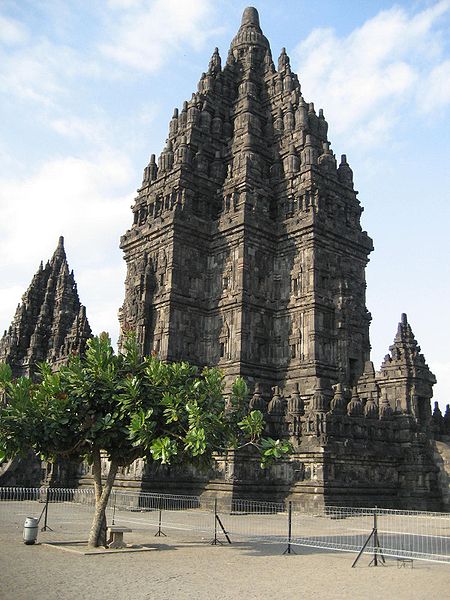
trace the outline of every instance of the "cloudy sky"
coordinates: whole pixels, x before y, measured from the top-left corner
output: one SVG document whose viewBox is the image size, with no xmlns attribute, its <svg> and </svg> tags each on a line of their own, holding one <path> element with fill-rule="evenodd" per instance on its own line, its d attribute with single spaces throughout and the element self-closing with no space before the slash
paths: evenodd
<svg viewBox="0 0 450 600">
<path fill-rule="evenodd" d="M 131 223 L 130 206 L 150 154 L 162 151 L 172 110 L 190 97 L 216 45 L 224 60 L 246 3 L 235 0 L 108 0 L 90 3 L 79 0 L 0 0 L 0 331 L 6 328 L 41 259 L 49 259 L 61 234 L 65 236 L 67 254 L 94 332 L 107 330 L 117 337 L 117 310 L 123 299 L 124 264 L 117 242 Z M 362 224 L 374 240 L 375 249 L 368 268 L 368 307 L 373 316 L 371 331 L 374 364 L 378 367 L 394 336 L 401 313 L 405 311 L 428 362 L 438 379 L 434 397 L 443 405 L 450 402 L 450 286 L 449 279 L 450 237 L 450 0 L 389 1 L 365 0 L 279 0 L 262 0 L 256 4 L 275 59 L 284 45 L 302 84 L 305 99 L 324 109 L 335 154 L 347 153 L 365 211 Z"/>
</svg>

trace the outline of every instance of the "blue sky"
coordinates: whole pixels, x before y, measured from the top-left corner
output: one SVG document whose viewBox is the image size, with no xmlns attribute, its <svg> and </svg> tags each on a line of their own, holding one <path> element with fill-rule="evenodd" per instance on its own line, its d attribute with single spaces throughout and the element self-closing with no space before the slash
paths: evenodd
<svg viewBox="0 0 450 600">
<path fill-rule="evenodd" d="M 172 110 L 190 97 L 216 45 L 224 60 L 246 3 L 235 0 L 114 0 L 93 3 L 65 0 L 1 0 L 0 15 L 0 330 L 5 329 L 40 260 L 49 259 L 61 234 L 65 236 L 67 254 L 94 332 L 107 330 L 117 337 L 117 311 L 123 299 L 125 270 L 118 244 L 120 236 L 131 225 L 131 204 L 150 154 L 162 151 Z M 375 249 L 367 270 L 367 305 L 373 316 L 371 331 L 373 360 L 377 368 L 393 339 L 401 312 L 406 312 L 429 365 L 438 378 L 434 397 L 443 405 L 450 401 L 450 327 L 448 262 L 450 257 L 450 0 L 409 2 L 361 1 L 263 1 L 254 4 L 259 10 L 262 28 L 270 42 L 275 61 L 284 45 L 301 82 L 304 98 L 324 108 L 334 153 L 347 153 L 364 208 L 363 225 L 374 240 Z"/>
</svg>

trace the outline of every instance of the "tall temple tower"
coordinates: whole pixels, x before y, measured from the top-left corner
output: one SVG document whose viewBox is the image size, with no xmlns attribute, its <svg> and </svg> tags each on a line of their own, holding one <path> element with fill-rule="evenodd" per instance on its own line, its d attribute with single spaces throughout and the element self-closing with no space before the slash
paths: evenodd
<svg viewBox="0 0 450 600">
<path fill-rule="evenodd" d="M 276 385 L 312 394 L 317 386 L 340 382 L 348 386 L 354 385 L 370 355 L 369 332 L 370 315 L 365 306 L 365 268 L 373 244 L 360 225 L 361 207 L 354 188 L 351 169 L 344 154 L 338 166 L 327 137 L 328 126 L 323 114 L 303 99 L 300 83 L 283 48 L 275 68 L 268 41 L 261 31 L 258 14 L 255 8 L 246 8 L 223 69 L 217 48 L 191 99 L 173 112 L 167 143 L 157 162 L 152 154 L 133 208 L 133 227 L 122 237 L 121 244 L 128 267 L 125 300 L 120 313 L 121 328 L 136 330 L 144 353 L 157 352 L 162 359 L 220 366 L 229 379 L 241 374 L 252 384 L 258 381 L 264 394 Z"/>
<path fill-rule="evenodd" d="M 138 470 L 144 486 L 162 491 L 200 489 L 218 496 L 290 498 L 315 507 L 331 504 L 373 505 L 409 508 L 440 508 L 443 495 L 439 467 L 435 464 L 430 402 L 434 380 L 404 314 L 394 341 L 379 373 L 370 361 L 369 325 L 371 318 L 365 304 L 365 270 L 373 243 L 359 223 L 362 211 L 353 183 L 353 174 L 344 154 L 338 166 L 327 136 L 328 126 L 322 111 L 304 100 L 298 79 L 283 48 L 275 68 L 268 41 L 261 31 L 257 10 L 247 7 L 223 68 L 217 48 L 191 99 L 173 112 L 167 143 L 158 160 L 152 154 L 133 208 L 133 225 L 120 240 L 127 264 L 125 300 L 119 315 L 122 331 L 135 330 L 144 355 L 155 351 L 163 360 L 186 360 L 199 365 L 219 365 L 228 380 L 244 375 L 253 393 L 248 408 L 264 412 L 268 435 L 289 438 L 295 450 L 289 459 L 262 474 L 254 456 L 240 453 L 219 458 L 210 477 L 171 469 L 169 473 L 142 463 Z M 443 429 L 444 418 L 436 414 L 434 420 Z"/>
<path fill-rule="evenodd" d="M 11 366 L 14 376 L 34 376 L 38 363 L 48 361 L 56 368 L 74 352 L 83 352 L 87 341 L 91 336 L 91 330 L 86 315 L 86 309 L 80 302 L 73 273 L 69 269 L 66 256 L 63 237 L 60 236 L 58 245 L 52 257 L 45 266 L 41 263 L 18 307 L 11 325 L 0 340 L 0 362 L 6 362 Z"/>
</svg>

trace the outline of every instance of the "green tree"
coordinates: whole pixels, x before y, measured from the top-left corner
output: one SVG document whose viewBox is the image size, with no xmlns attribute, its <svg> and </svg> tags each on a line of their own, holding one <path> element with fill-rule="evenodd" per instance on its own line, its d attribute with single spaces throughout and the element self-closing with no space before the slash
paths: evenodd
<svg viewBox="0 0 450 600">
<path fill-rule="evenodd" d="M 210 463 L 213 453 L 253 445 L 259 449 L 262 467 L 290 452 L 290 443 L 262 437 L 265 426 L 262 413 L 256 410 L 247 415 L 248 389 L 243 379 L 238 377 L 232 386 L 230 396 L 226 404 L 223 393 L 223 376 L 217 368 L 206 368 L 201 371 L 187 363 L 165 363 L 152 356 L 142 358 L 133 337 L 127 339 L 123 353 L 115 354 L 106 333 L 90 340 L 85 357 L 73 356 L 67 365 L 53 372 L 48 364 L 41 364 L 39 382 L 34 382 L 27 378 L 13 379 L 9 365 L 0 364 L 0 389 L 4 397 L 0 413 L 0 447 L 7 458 L 31 449 L 50 462 L 58 458 L 86 460 L 92 465 L 96 506 L 88 544 L 95 547 L 105 542 L 106 524 L 105 511 L 118 469 L 141 457 L 164 464 L 187 463 L 204 466 Z M 109 469 L 106 479 L 102 481 L 101 452 L 109 458 Z"/>
</svg>

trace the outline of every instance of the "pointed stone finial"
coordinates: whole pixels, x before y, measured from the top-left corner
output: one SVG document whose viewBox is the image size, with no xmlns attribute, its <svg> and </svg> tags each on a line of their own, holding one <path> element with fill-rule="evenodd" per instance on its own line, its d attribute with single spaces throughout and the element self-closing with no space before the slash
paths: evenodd
<svg viewBox="0 0 450 600">
<path fill-rule="evenodd" d="M 257 9 L 253 7 L 247 7 L 244 11 L 242 17 L 241 23 L 241 27 L 252 25 L 260 28 L 259 15 Z"/>
<path fill-rule="evenodd" d="M 364 365 L 364 369 L 363 374 L 372 377 L 376 376 L 375 375 L 375 370 L 374 365 L 372 361 L 368 360 L 369 361 L 366 361 Z"/>
<path fill-rule="evenodd" d="M 267 51 L 270 51 L 268 39 L 263 34 L 260 25 L 258 11 L 252 7 L 247 7 L 244 11 L 242 18 L 241 25 L 231 44 L 227 64 L 232 64 L 238 57 L 241 62 L 246 64 L 250 68 L 255 66 L 257 62 L 264 63 L 264 54 L 260 52 L 255 52 L 256 47 L 263 48 Z M 244 53 L 239 53 L 239 50 L 244 50 Z"/>
<path fill-rule="evenodd" d="M 284 415 L 286 402 L 282 396 L 280 390 L 279 386 L 273 386 L 273 395 L 268 405 L 268 413 L 272 415 Z"/>
<path fill-rule="evenodd" d="M 299 386 L 296 382 L 294 390 L 290 397 L 288 401 L 288 412 L 292 414 L 299 415 L 304 415 L 304 402 L 300 395 Z"/>
<path fill-rule="evenodd" d="M 393 416 L 394 412 L 395 411 L 393 411 L 386 393 L 386 391 L 384 391 L 382 400 L 381 405 L 379 411 L 379 415 L 381 419 L 389 419 Z"/>
<path fill-rule="evenodd" d="M 283 47 L 280 54 L 278 61 L 278 72 L 282 71 L 290 65 L 290 60 L 286 52 L 286 49 Z"/>
<path fill-rule="evenodd" d="M 155 154 L 151 154 L 149 163 L 145 170 L 144 171 L 144 182 L 148 181 L 152 181 L 156 179 L 157 175 L 158 168 L 156 164 L 156 159 Z"/>
<path fill-rule="evenodd" d="M 443 419 L 444 433 L 449 434 L 450 434 L 450 405 L 448 404 L 447 403 L 445 413 Z"/>
<path fill-rule="evenodd" d="M 254 393 L 249 403 L 249 412 L 254 410 L 258 410 L 265 413 L 266 407 L 266 403 L 262 395 L 261 390 L 261 384 L 256 382 Z"/>
<path fill-rule="evenodd" d="M 330 405 L 331 412 L 335 414 L 344 414 L 346 410 L 347 404 L 344 393 L 343 384 L 339 383 L 333 386 L 334 390 L 334 395 Z"/>
<path fill-rule="evenodd" d="M 352 392 L 351 400 L 347 406 L 347 414 L 350 416 L 357 417 L 362 416 L 363 412 L 363 407 L 357 391 L 357 387 L 353 387 Z"/>
<path fill-rule="evenodd" d="M 372 394 L 371 393 L 365 405 L 364 410 L 364 414 L 366 418 L 373 419 L 378 418 L 378 406 Z"/>
<path fill-rule="evenodd" d="M 407 317 L 406 313 L 402 313 L 401 316 L 401 323 L 404 327 L 405 326 L 408 324 Z"/>
<path fill-rule="evenodd" d="M 57 247 L 53 255 L 51 262 L 53 263 L 56 258 L 60 258 L 65 259 L 66 255 L 64 247 L 64 238 L 65 237 L 61 236 L 59 238 Z"/>
<path fill-rule="evenodd" d="M 216 47 L 211 58 L 209 65 L 208 72 L 213 75 L 216 76 L 221 70 L 221 59 L 218 48 Z"/>
<path fill-rule="evenodd" d="M 341 161 L 337 172 L 339 181 L 345 185 L 350 186 L 348 187 L 353 187 L 353 172 L 348 163 L 347 158 L 344 153 L 341 157 Z"/>
</svg>

